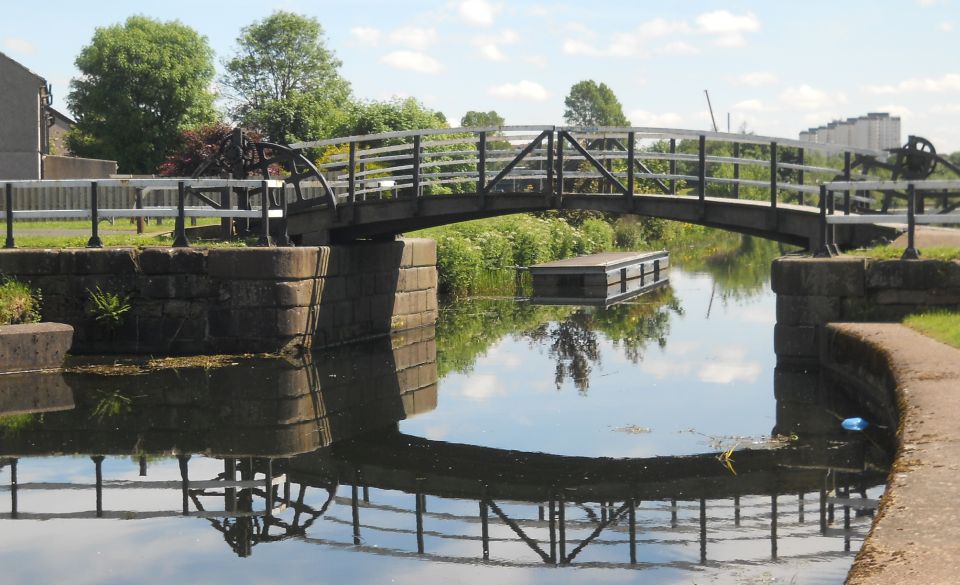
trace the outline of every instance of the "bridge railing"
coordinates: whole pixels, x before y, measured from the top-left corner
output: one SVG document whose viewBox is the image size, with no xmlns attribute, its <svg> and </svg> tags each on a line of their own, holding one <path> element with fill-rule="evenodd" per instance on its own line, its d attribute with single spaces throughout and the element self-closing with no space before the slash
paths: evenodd
<svg viewBox="0 0 960 585">
<path fill-rule="evenodd" d="M 290 147 L 318 152 L 318 166 L 341 199 L 352 203 L 388 199 L 406 199 L 452 194 L 471 194 L 482 198 L 500 193 L 542 195 L 554 201 L 568 195 L 668 195 L 747 198 L 767 201 L 774 208 L 780 203 L 814 204 L 820 184 L 835 180 L 875 180 L 881 178 L 859 172 L 865 159 L 887 159 L 883 151 L 749 135 L 660 128 L 589 128 L 550 126 L 506 126 L 495 127 L 416 130 L 297 143 Z"/>
<path fill-rule="evenodd" d="M 271 208 L 271 194 L 284 188 L 283 180 L 191 179 L 103 179 L 90 181 L 78 180 L 32 180 L 4 182 L 3 214 L 6 231 L 5 248 L 15 248 L 14 225 L 17 220 L 46 219 L 90 219 L 91 234 L 86 247 L 98 248 L 103 246 L 99 231 L 100 221 L 104 218 L 175 218 L 174 247 L 185 247 L 190 245 L 185 228 L 186 217 L 246 218 L 260 220 L 260 234 L 258 245 L 271 245 L 270 218 L 280 219 L 281 225 L 279 243 L 288 243 L 289 239 L 286 235 L 286 195 L 277 196 L 279 203 Z M 219 205 L 202 193 L 211 191 L 228 192 L 232 189 L 243 189 L 260 196 L 260 208 L 234 209 L 227 205 Z M 147 206 L 143 204 L 143 193 L 155 192 L 164 193 L 171 190 L 176 193 L 175 204 Z M 105 207 L 101 204 L 100 193 L 103 188 L 111 190 L 111 202 L 115 205 L 133 190 L 136 195 L 132 206 L 118 207 Z M 56 201 L 50 201 L 49 194 L 41 204 L 30 204 L 31 195 L 52 192 L 60 194 Z M 207 205 L 187 206 L 188 198 L 196 198 Z M 25 202 L 27 209 L 19 209 Z"/>
<path fill-rule="evenodd" d="M 960 181 L 940 180 L 900 181 L 831 181 L 820 186 L 820 206 L 821 222 L 819 255 L 828 256 L 838 253 L 836 242 L 836 225 L 876 224 L 906 224 L 908 241 L 901 259 L 919 259 L 920 253 L 916 246 L 916 225 L 960 225 L 960 213 L 955 212 L 960 205 Z M 891 202 L 900 199 L 906 203 L 903 208 L 891 208 Z M 869 206 L 877 200 L 883 200 L 883 205 L 878 211 Z M 936 203 L 928 211 L 926 200 Z"/>
</svg>

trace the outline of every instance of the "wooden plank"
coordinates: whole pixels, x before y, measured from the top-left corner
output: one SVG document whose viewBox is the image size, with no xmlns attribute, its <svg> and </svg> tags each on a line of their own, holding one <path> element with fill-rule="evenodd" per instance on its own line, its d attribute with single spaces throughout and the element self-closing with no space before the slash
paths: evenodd
<svg viewBox="0 0 960 585">
<path fill-rule="evenodd" d="M 608 252 L 559 260 L 535 265 L 529 268 L 531 274 L 562 274 L 602 272 L 648 261 L 668 258 L 668 251 L 662 250 L 650 252 Z"/>
</svg>

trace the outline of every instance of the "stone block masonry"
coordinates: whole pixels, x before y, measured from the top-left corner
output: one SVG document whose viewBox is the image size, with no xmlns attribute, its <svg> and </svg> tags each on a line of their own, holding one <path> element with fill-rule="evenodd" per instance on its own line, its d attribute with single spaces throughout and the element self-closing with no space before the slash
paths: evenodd
<svg viewBox="0 0 960 585">
<path fill-rule="evenodd" d="M 202 249 L 188 248 L 20 250 L 0 250 L 0 274 L 13 276 L 41 290 L 43 319 L 72 325 L 75 329 L 73 353 L 120 353 L 165 354 L 296 352 L 308 348 L 334 345 L 435 324 L 437 314 L 436 291 L 436 244 L 430 239 L 408 239 L 389 242 L 368 242 L 326 247 Z M 97 320 L 90 292 L 96 289 L 128 299 L 130 307 L 116 327 Z"/>
<path fill-rule="evenodd" d="M 824 325 L 835 322 L 897 322 L 910 314 L 935 309 L 960 310 L 960 262 L 928 260 L 878 260 L 856 257 L 822 258 L 786 257 L 773 261 L 772 286 L 777 296 L 777 321 L 774 333 L 775 350 L 780 364 L 805 366 L 817 364 Z"/>
</svg>

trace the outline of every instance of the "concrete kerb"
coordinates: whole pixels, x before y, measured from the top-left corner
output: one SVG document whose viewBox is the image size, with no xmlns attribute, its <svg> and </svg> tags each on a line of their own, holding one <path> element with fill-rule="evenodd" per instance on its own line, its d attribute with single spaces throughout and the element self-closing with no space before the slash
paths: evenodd
<svg viewBox="0 0 960 585">
<path fill-rule="evenodd" d="M 0 374 L 7 373 L 59 369 L 63 364 L 64 360 L 72 345 L 74 330 L 72 326 L 56 323 L 38 323 L 0 326 Z"/>
<path fill-rule="evenodd" d="M 844 323 L 826 325 L 820 347 L 821 363 L 828 368 L 845 368 L 882 386 L 874 391 L 888 394 L 889 403 L 899 405 L 898 450 L 874 524 L 846 580 L 847 585 L 953 584 L 960 573 L 960 509 L 956 505 L 956 495 L 960 489 L 960 428 L 956 423 L 956 415 L 960 410 L 960 351 L 933 340 L 899 324 L 863 324 Z"/>
</svg>

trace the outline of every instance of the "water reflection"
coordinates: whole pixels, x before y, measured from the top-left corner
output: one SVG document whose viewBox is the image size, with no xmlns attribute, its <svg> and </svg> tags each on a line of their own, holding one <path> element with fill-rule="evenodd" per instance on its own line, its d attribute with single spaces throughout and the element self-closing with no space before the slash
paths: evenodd
<svg viewBox="0 0 960 585">
<path fill-rule="evenodd" d="M 748 567 L 765 560 L 839 557 L 864 537 L 882 480 L 886 455 L 875 442 L 848 440 L 831 421 L 848 408 L 818 390 L 801 395 L 796 378 L 780 391 L 776 432 L 801 433 L 803 439 L 737 450 L 732 467 L 718 460 L 718 453 L 672 457 L 611 458 L 566 456 L 437 441 L 401 433 L 396 422 L 436 407 L 435 343 L 430 332 L 328 353 L 300 363 L 253 360 L 218 369 L 189 368 L 118 377 L 71 374 L 40 380 L 55 389 L 29 408 L 9 396 L 0 451 L 0 472 L 8 475 L 9 512 L 0 516 L 6 521 L 109 519 L 149 522 L 180 515 L 205 524 L 239 557 L 250 557 L 257 546 L 286 541 L 398 559 L 413 557 L 448 564 L 477 563 L 513 569 L 574 565 L 582 568 L 687 571 L 701 568 Z M 67 473 L 57 470 L 63 454 L 84 455 L 88 464 L 66 463 Z M 65 411 L 64 381 L 70 385 L 74 408 Z M 36 457 L 59 455 L 49 465 Z M 53 536 L 46 546 L 63 546 Z"/>
</svg>

